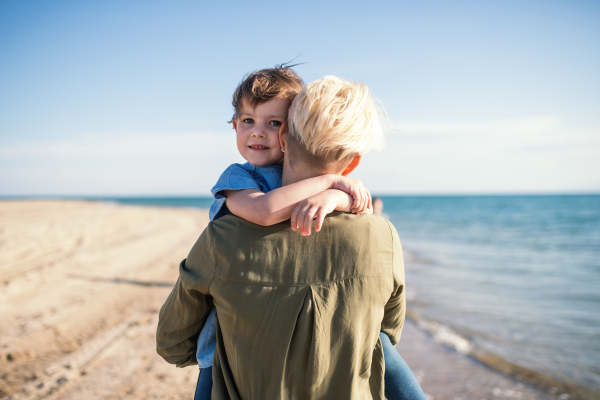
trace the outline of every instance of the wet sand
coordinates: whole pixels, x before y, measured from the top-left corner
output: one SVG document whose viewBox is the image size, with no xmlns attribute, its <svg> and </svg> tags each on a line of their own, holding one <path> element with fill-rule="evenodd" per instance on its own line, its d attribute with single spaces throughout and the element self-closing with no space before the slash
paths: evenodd
<svg viewBox="0 0 600 400">
<path fill-rule="evenodd" d="M 139 399 L 143 398 L 192 399 L 198 372 L 195 367 L 180 369 L 166 363 L 155 352 L 155 334 L 158 312 L 177 277 L 178 266 L 208 222 L 207 211 L 197 210 L 125 206 L 93 202 L 71 201 L 0 201 L 0 398 L 19 399 Z M 498 372 L 435 341 L 433 337 L 408 319 L 398 349 L 415 373 L 430 399 L 569 399 L 562 393 L 548 393 Z"/>
<path fill-rule="evenodd" d="M 550 388 L 546 390 L 519 381 L 513 377 L 506 375 L 489 367 L 470 357 L 464 355 L 450 347 L 438 342 L 436 337 L 420 328 L 411 320 L 407 320 L 400 342 L 397 349 L 410 367 L 430 400 L 445 399 L 461 400 L 476 399 L 529 399 L 534 400 L 551 399 L 570 400 L 571 396 L 562 392 L 556 388 Z"/>
</svg>

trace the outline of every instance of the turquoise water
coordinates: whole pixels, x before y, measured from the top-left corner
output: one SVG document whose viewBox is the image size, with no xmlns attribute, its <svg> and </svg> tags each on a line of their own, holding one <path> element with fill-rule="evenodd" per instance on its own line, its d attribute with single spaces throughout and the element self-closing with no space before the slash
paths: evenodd
<svg viewBox="0 0 600 400">
<path fill-rule="evenodd" d="M 555 196 L 383 197 L 385 212 L 398 230 L 406 253 L 407 294 L 410 309 L 451 328 L 467 338 L 475 345 L 529 369 L 584 386 L 600 388 L 600 195 L 584 196 Z M 129 199 L 105 199 L 129 204 L 208 208 L 211 198 Z"/>
<path fill-rule="evenodd" d="M 398 230 L 404 247 L 411 255 L 407 256 L 407 292 L 410 307 L 422 315 L 453 328 L 479 346 L 521 366 L 588 387 L 600 388 L 600 196 L 480 196 L 470 197 L 384 197 L 385 211 Z"/>
</svg>

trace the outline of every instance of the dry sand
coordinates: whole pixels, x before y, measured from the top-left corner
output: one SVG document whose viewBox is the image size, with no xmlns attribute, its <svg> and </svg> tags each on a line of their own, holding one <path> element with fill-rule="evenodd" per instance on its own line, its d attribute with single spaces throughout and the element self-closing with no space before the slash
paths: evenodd
<svg viewBox="0 0 600 400">
<path fill-rule="evenodd" d="M 0 296 L 0 397 L 9 395 L 15 399 L 79 399 L 84 398 L 135 399 L 148 398 L 173 399 L 190 398 L 193 394 L 197 372 L 196 368 L 178 369 L 164 362 L 155 352 L 155 333 L 158 311 L 177 277 L 179 262 L 184 258 L 208 221 L 207 213 L 202 211 L 118 206 L 104 203 L 65 201 L 2 201 L 0 205 L 0 278 L 2 289 Z"/>
<path fill-rule="evenodd" d="M 192 399 L 198 372 L 195 367 L 180 369 L 166 363 L 155 352 L 155 332 L 158 312 L 177 277 L 179 262 L 184 258 L 208 221 L 207 212 L 196 210 L 122 206 L 103 203 L 74 201 L 0 201 L 0 398 L 21 399 L 140 399 L 149 398 L 172 399 Z M 431 399 L 559 399 L 561 393 L 549 394 L 503 375 L 438 343 L 408 320 L 399 349 Z"/>
</svg>

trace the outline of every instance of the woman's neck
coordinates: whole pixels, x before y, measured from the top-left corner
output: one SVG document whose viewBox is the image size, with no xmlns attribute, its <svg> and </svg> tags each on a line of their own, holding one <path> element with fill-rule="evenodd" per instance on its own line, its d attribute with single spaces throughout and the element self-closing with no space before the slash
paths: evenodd
<svg viewBox="0 0 600 400">
<path fill-rule="evenodd" d="M 293 163 L 293 168 L 288 161 L 284 158 L 283 172 L 282 177 L 282 186 L 284 186 L 298 182 L 307 179 L 331 173 L 330 171 L 323 171 L 305 163 L 297 161 Z"/>
</svg>

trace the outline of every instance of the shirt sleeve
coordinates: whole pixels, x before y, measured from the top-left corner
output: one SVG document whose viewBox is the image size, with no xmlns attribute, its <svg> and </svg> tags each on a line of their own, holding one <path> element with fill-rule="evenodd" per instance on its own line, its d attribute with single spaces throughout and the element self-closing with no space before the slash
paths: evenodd
<svg viewBox="0 0 600 400">
<path fill-rule="evenodd" d="M 211 189 L 214 199 L 209 211 L 209 217 L 211 221 L 221 217 L 227 213 L 227 209 L 225 206 L 226 198 L 223 193 L 224 191 L 231 190 L 258 189 L 257 190 L 262 191 L 262 190 L 256 180 L 249 171 L 245 169 L 241 164 L 232 164 L 222 173 L 214 187 Z"/>
<path fill-rule="evenodd" d="M 170 363 L 182 367 L 197 364 L 196 355 L 197 340 L 200 332 L 206 321 L 213 306 L 213 300 L 210 294 L 210 287 L 214 274 L 214 260 L 212 230 L 212 224 L 209 224 L 192 249 L 187 259 L 180 263 L 178 280 L 160 311 L 156 337 L 158 354 Z"/>
<path fill-rule="evenodd" d="M 388 335 L 393 345 L 395 345 L 399 342 L 406 312 L 405 281 L 403 255 L 400 240 L 396 230 L 390 222 L 386 221 L 391 231 L 393 251 L 392 269 L 394 282 L 394 289 L 390 298 L 384 309 L 384 316 L 381 331 Z"/>
</svg>

